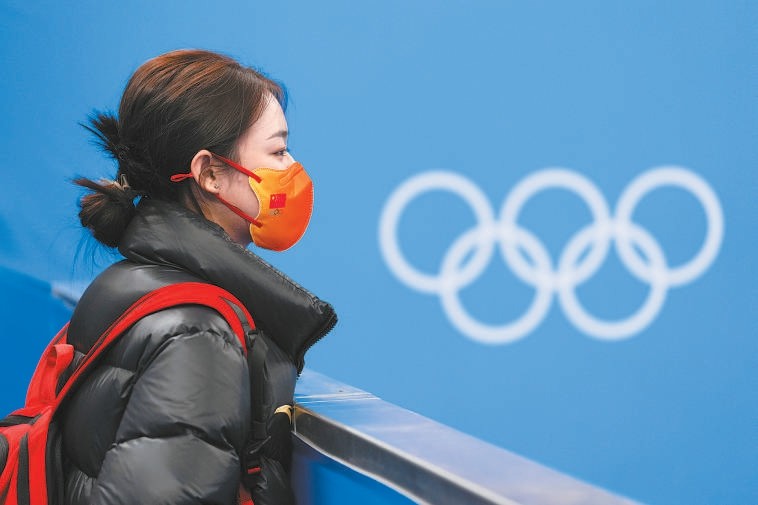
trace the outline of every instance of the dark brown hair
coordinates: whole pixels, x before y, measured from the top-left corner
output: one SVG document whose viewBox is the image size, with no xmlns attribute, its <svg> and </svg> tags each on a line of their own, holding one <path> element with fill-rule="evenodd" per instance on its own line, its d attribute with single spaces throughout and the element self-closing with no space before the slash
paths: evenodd
<svg viewBox="0 0 758 505">
<path fill-rule="evenodd" d="M 134 200 L 137 196 L 180 202 L 191 194 L 187 183 L 177 184 L 170 182 L 170 175 L 188 171 L 192 158 L 200 149 L 207 149 L 232 159 L 236 158 L 235 147 L 238 139 L 260 116 L 269 92 L 285 107 L 286 95 L 283 87 L 255 70 L 241 65 L 230 57 L 205 50 L 178 50 L 161 55 L 148 61 L 138 68 L 129 81 L 122 96 L 117 117 L 110 113 L 95 112 L 83 126 L 95 135 L 97 143 L 119 163 L 115 181 L 96 182 L 85 178 L 75 179 L 75 183 L 93 191 L 81 198 L 79 216 L 83 226 L 89 228 L 97 240 L 108 246 L 116 247 L 135 211 Z"/>
</svg>

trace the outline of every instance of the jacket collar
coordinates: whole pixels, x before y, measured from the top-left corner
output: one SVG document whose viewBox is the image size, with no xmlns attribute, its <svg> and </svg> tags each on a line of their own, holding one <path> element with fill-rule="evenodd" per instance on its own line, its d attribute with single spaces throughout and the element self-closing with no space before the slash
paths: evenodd
<svg viewBox="0 0 758 505">
<path fill-rule="evenodd" d="M 269 337 L 289 356 L 301 372 L 303 365 L 305 352 L 317 341 L 328 333 L 336 325 L 337 317 L 332 306 L 316 297 L 258 256 L 232 241 L 220 226 L 176 204 L 143 198 L 121 241 L 119 251 L 129 260 L 141 263 L 173 266 L 188 271 L 210 283 L 217 285 L 229 291 L 242 301 L 253 317 L 256 327 Z"/>
</svg>

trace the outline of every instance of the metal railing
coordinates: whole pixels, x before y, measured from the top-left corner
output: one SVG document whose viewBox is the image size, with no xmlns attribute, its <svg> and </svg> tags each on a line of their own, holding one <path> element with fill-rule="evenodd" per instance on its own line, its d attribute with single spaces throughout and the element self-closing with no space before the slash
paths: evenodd
<svg viewBox="0 0 758 505">
<path fill-rule="evenodd" d="M 398 499 L 386 499 L 380 503 L 409 503 L 486 505 L 493 504 L 566 505 L 581 504 L 628 505 L 634 502 L 583 482 L 384 401 L 370 394 L 306 369 L 299 380 L 295 396 L 296 402 L 294 435 L 297 441 L 293 471 L 300 503 L 304 505 L 327 503 L 314 489 L 321 491 L 332 484 L 318 480 L 328 480 L 333 473 L 343 471 L 346 476 L 337 482 L 343 483 L 359 474 L 368 477 L 367 482 L 379 482 L 397 493 Z M 319 465 L 332 465 L 332 471 L 319 473 Z M 338 489 L 332 496 L 345 496 Z"/>
</svg>

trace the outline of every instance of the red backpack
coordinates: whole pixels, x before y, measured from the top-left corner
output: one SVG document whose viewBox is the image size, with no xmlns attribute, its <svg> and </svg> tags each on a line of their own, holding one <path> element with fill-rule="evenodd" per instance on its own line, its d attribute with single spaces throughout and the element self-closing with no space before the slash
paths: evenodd
<svg viewBox="0 0 758 505">
<path fill-rule="evenodd" d="M 48 492 L 59 493 L 52 486 L 62 469 L 56 468 L 55 459 L 59 460 L 51 447 L 50 426 L 57 410 L 81 377 L 102 354 L 132 325 L 144 316 L 176 305 L 193 304 L 204 305 L 214 309 L 225 318 L 242 344 L 249 363 L 251 358 L 248 354 L 248 333 L 255 329 L 250 315 L 241 302 L 224 289 L 209 284 L 188 282 L 170 285 L 151 291 L 132 304 L 98 339 L 56 394 L 60 377 L 70 365 L 74 356 L 73 346 L 67 343 L 67 323 L 59 332 L 45 350 L 30 382 L 24 407 L 15 411 L 0 422 L 0 505 L 43 505 L 49 502 Z M 254 467 L 246 470 L 250 474 L 260 470 Z"/>
</svg>

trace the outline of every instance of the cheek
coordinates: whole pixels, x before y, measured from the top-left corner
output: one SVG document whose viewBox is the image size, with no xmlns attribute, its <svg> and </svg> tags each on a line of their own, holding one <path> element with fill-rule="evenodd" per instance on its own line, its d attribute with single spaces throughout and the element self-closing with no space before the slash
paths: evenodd
<svg viewBox="0 0 758 505">
<path fill-rule="evenodd" d="M 246 181 L 244 188 L 245 189 L 244 193 L 246 202 L 249 206 L 249 214 L 254 217 L 257 217 L 260 207 L 259 201 L 254 191 Z"/>
<path fill-rule="evenodd" d="M 258 215 L 259 207 L 259 203 L 257 198 L 249 183 L 247 176 L 244 176 L 235 182 L 233 193 L 234 202 L 239 208 L 252 217 L 256 217 Z"/>
</svg>

